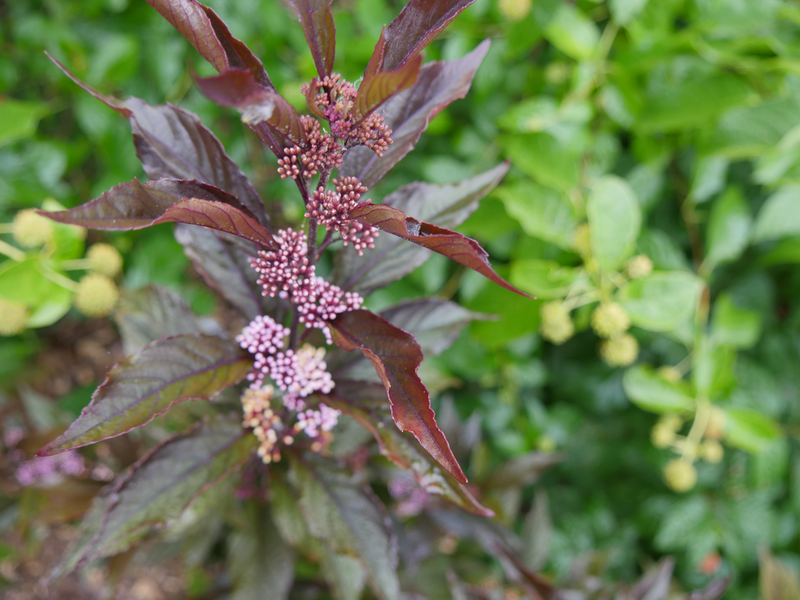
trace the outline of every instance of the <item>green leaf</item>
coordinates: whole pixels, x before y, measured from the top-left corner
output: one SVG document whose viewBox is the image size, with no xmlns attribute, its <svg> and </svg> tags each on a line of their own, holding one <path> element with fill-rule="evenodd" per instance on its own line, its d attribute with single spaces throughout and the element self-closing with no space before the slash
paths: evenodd
<svg viewBox="0 0 800 600">
<path fill-rule="evenodd" d="M 725 156 L 709 156 L 701 158 L 697 161 L 691 184 L 690 197 L 694 202 L 699 203 L 705 202 L 711 197 L 721 191 L 725 186 L 729 164 L 730 161 Z"/>
<path fill-rule="evenodd" d="M 756 311 L 738 308 L 734 303 L 732 295 L 727 293 L 720 296 L 713 305 L 712 326 L 712 338 L 715 343 L 722 344 L 727 344 L 739 349 L 748 349 L 755 345 L 761 336 L 762 326 L 761 314 Z"/>
<path fill-rule="evenodd" d="M 721 262 L 738 259 L 749 243 L 752 220 L 749 208 L 741 190 L 737 187 L 729 187 L 714 203 L 710 215 L 707 233 L 707 251 L 706 260 L 711 268 Z"/>
<path fill-rule="evenodd" d="M 757 453 L 765 449 L 770 442 L 782 436 L 780 425 L 770 418 L 758 412 L 745 409 L 731 409 L 726 412 L 724 433 L 725 439 L 729 444 L 752 453 Z"/>
<path fill-rule="evenodd" d="M 648 0 L 611 0 L 609 7 L 613 18 L 616 23 L 623 26 L 627 24 L 639 14 L 644 8 Z"/>
<path fill-rule="evenodd" d="M 532 236 L 537 237 L 555 244 L 564 249 L 571 249 L 577 223 L 572 205 L 559 193 L 551 189 L 529 183 L 521 183 L 511 186 L 504 186 L 498 189 L 495 193 L 503 202 L 509 215 L 517 219 L 525 232 Z"/>
<path fill-rule="evenodd" d="M 779 189 L 767 199 L 757 215 L 754 232 L 754 242 L 761 242 L 800 234 L 800 185 L 788 185 Z"/>
<path fill-rule="evenodd" d="M 642 112 L 636 124 L 637 129 L 643 132 L 676 132 L 703 126 L 730 108 L 749 103 L 755 96 L 750 87 L 740 78 L 730 74 L 718 73 L 701 78 L 690 78 L 660 89 L 658 95 L 650 98 L 647 104 L 647 109 Z"/>
<path fill-rule="evenodd" d="M 204 398 L 211 399 L 226 388 L 241 381 L 252 366 L 252 357 L 243 353 L 236 343 L 219 337 L 201 334 L 187 334 L 163 338 L 146 346 L 134 355 L 118 364 L 109 372 L 106 380 L 93 395 L 91 402 L 67 431 L 39 452 L 39 456 L 48 456 L 121 435 L 134 428 L 143 426 L 181 400 Z"/>
<path fill-rule="evenodd" d="M 0 102 L 0 147 L 19 139 L 30 137 L 34 135 L 39 121 L 48 111 L 47 106 L 41 103 L 20 101 L 8 99 Z"/>
<path fill-rule="evenodd" d="M 787 132 L 800 124 L 800 102 L 797 98 L 789 96 L 763 102 L 755 106 L 733 108 L 723 115 L 709 141 L 708 150 L 732 158 L 744 158 L 757 157 L 780 142 Z"/>
<path fill-rule="evenodd" d="M 500 139 L 501 146 L 505 149 L 514 165 L 520 169 L 526 174 L 543 185 L 561 191 L 567 191 L 578 184 L 578 162 L 574 155 L 564 149 L 563 145 L 550 134 L 542 132 L 535 132 L 504 137 Z"/>
<path fill-rule="evenodd" d="M 592 58 L 600 38 L 600 33 L 595 23 L 576 7 L 568 3 L 562 3 L 544 31 L 544 37 L 557 48 L 575 60 L 582 61 Z"/>
<path fill-rule="evenodd" d="M 55 322 L 69 311 L 72 301 L 73 292 L 52 280 L 62 278 L 67 279 L 63 272 L 50 267 L 48 262 L 38 257 L 33 257 L 20 262 L 6 261 L 0 265 L 0 298 L 13 302 L 25 304 L 31 311 L 26 326 L 31 328 L 48 326 Z"/>
<path fill-rule="evenodd" d="M 626 394 L 632 403 L 645 410 L 656 413 L 672 413 L 691 409 L 694 405 L 694 400 L 688 393 L 686 386 L 667 381 L 650 367 L 645 365 L 628 368 L 623 377 L 623 387 Z"/>
<path fill-rule="evenodd" d="M 736 352 L 731 346 L 720 344 L 704 338 L 694 349 L 695 354 L 694 367 L 691 375 L 696 391 L 700 394 L 714 398 L 726 398 L 737 384 L 734 375 L 734 369 L 736 357 Z"/>
<path fill-rule="evenodd" d="M 530 293 L 543 300 L 565 297 L 579 276 L 579 270 L 575 268 L 564 266 L 554 261 L 540 260 L 520 260 L 512 262 L 509 280 L 518 288 Z"/>
<path fill-rule="evenodd" d="M 693 274 L 679 271 L 657 272 L 645 278 L 631 281 L 621 289 L 618 298 L 621 304 L 629 314 L 632 324 L 655 331 L 669 331 L 691 316 L 695 310 L 698 297 L 703 285 L 702 281 Z"/>
<path fill-rule="evenodd" d="M 397 561 L 396 550 L 389 523 L 370 491 L 353 481 L 352 477 L 340 470 L 330 461 L 315 460 L 315 462 L 294 460 L 291 468 L 300 496 L 299 504 L 311 535 L 325 542 L 332 551 L 357 557 L 363 564 L 376 594 L 383 600 L 397 600 L 400 596 L 400 589 L 396 571 Z"/>
<path fill-rule="evenodd" d="M 271 599 L 282 600 L 288 597 L 294 578 L 294 554 L 281 537 L 266 505 L 258 502 L 252 502 L 247 505 L 246 527 L 235 529 L 228 539 L 228 563 L 234 583 L 234 590 L 230 600 L 262 600 L 267 589 Z"/>
<path fill-rule="evenodd" d="M 108 495 L 97 499 L 81 526 L 81 534 L 52 576 L 59 576 L 100 558 L 114 555 L 127 549 L 151 530 L 180 520 L 196 499 L 206 490 L 223 482 L 251 457 L 257 443 L 256 437 L 244 431 L 239 422 L 218 422 L 202 425 L 186 433 L 177 435 L 158 445 L 133 465 L 127 475 L 119 480 Z"/>
<path fill-rule="evenodd" d="M 609 175 L 600 179 L 592 189 L 586 207 L 591 233 L 591 243 L 593 256 L 604 269 L 615 270 L 633 251 L 639 234 L 641 222 L 641 211 L 637 200 L 629 184 L 618 177 Z"/>
</svg>

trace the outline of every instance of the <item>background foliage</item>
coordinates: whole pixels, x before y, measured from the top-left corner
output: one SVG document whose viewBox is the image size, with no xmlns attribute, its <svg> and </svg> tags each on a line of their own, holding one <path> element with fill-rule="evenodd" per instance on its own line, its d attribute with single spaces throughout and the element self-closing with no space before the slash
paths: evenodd
<svg viewBox="0 0 800 600">
<path fill-rule="evenodd" d="M 513 170 L 459 231 L 483 242 L 501 275 L 542 299 L 531 303 L 435 256 L 415 273 L 367 298 L 373 311 L 405 298 L 435 294 L 500 318 L 473 323 L 446 353 L 427 362 L 427 382 L 441 391 L 434 405 L 467 475 L 482 487 L 482 500 L 521 535 L 530 563 L 560 581 L 579 571 L 627 581 L 662 554 L 676 555 L 679 579 L 695 588 L 724 573 L 732 576 L 731 599 L 756 597 L 760 550 L 764 574 L 793 578 L 770 562 L 767 548 L 792 567 L 799 568 L 800 473 L 797 452 L 800 333 L 800 187 L 800 10 L 792 2 L 777 0 L 613 0 L 609 2 L 548 0 L 478 0 L 426 51 L 426 59 L 458 59 L 488 36 L 494 41 L 469 95 L 437 116 L 418 146 L 374 192 L 377 197 L 415 179 L 446 183 L 484 171 L 506 157 Z M 154 104 L 170 101 L 199 114 L 266 197 L 274 201 L 272 218 L 296 219 L 302 210 L 292 186 L 276 177 L 274 164 L 231 111 L 214 106 L 193 87 L 190 72 L 210 75 L 209 67 L 145 2 L 95 0 L 77 3 L 15 1 L 0 8 L 0 222 L 51 197 L 67 207 L 79 204 L 132 177 L 142 177 L 127 122 L 71 84 L 41 52 L 46 49 L 93 86 L 121 97 L 135 95 Z M 0 340 L 0 387 L 5 429 L 24 425 L 31 450 L 78 414 L 102 373 L 102 357 L 79 376 L 43 356 L 74 364 L 82 338 L 111 347 L 115 336 L 72 312 L 59 325 Z M 564 297 L 590 265 L 573 244 L 577 226 L 609 216 L 587 208 L 605 196 L 633 198 L 629 212 L 606 222 L 610 242 L 593 238 L 591 257 L 614 270 L 634 251 L 651 257 L 660 287 L 596 285 L 629 309 L 640 349 L 637 371 L 610 367 L 600 360 L 590 324 L 591 304 L 575 307 L 576 337 L 557 347 L 539 336 L 541 303 Z M 263 61 L 279 91 L 300 109 L 305 104 L 298 87 L 315 73 L 301 30 L 279 2 L 217 1 L 212 6 Z M 727 412 L 725 456 L 720 463 L 698 462 L 698 485 L 683 495 L 668 490 L 661 471 L 674 454 L 651 444 L 654 413 L 681 414 L 687 434 L 700 397 Z M 165 225 L 151 230 L 104 236 L 125 258 L 124 287 L 132 290 L 157 282 L 179 291 L 200 315 L 217 309 Z M 381 27 L 399 12 L 397 2 L 335 2 L 338 39 L 336 70 L 353 80 L 363 71 Z M 10 476 L 2 491 L 0 560 L 10 564 L 38 554 L 49 522 L 37 512 L 36 491 L 14 486 Z M 186 558 L 186 585 L 202 594 L 211 575 Z M 677 366 L 685 376 L 678 386 L 640 365 Z M 118 449 L 88 459 L 117 471 L 127 463 Z M 479 554 L 463 542 L 450 567 L 459 571 Z M 489 476 L 505 463 L 523 465 L 510 481 L 499 484 Z M 561 461 L 536 481 L 554 451 Z M 82 511 L 60 515 L 64 522 Z"/>
</svg>

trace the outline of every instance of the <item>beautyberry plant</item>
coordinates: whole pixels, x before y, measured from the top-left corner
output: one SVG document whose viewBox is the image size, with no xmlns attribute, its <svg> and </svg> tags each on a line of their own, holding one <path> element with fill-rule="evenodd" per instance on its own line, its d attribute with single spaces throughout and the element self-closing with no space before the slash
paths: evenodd
<svg viewBox="0 0 800 600">
<path fill-rule="evenodd" d="M 468 482 L 434 416 L 429 393 L 417 372 L 424 354 L 444 351 L 471 314 L 444 300 L 422 298 L 377 315 L 363 308 L 363 295 L 410 272 L 437 251 L 512 291 L 518 291 L 494 272 L 485 251 L 474 240 L 423 219 L 433 218 L 452 228 L 465 220 L 506 172 L 507 163 L 454 185 L 412 183 L 375 202 L 366 195 L 415 145 L 431 119 L 451 102 L 465 95 L 490 43 L 486 41 L 460 60 L 422 65 L 421 51 L 472 1 L 412 0 L 382 33 L 358 88 L 334 72 L 335 30 L 329 1 L 293 0 L 319 75 L 302 88 L 310 115 L 301 115 L 277 92 L 261 62 L 233 35 L 213 10 L 193 0 L 148 0 L 220 73 L 195 80 L 203 93 L 218 104 L 238 108 L 242 119 L 276 156 L 279 177 L 293 180 L 305 205 L 304 222 L 275 226 L 255 189 L 197 116 L 173 105 L 152 106 L 137 98 L 118 100 L 89 87 L 52 59 L 79 86 L 130 121 L 138 155 L 150 180 L 125 182 L 77 209 L 39 213 L 62 224 L 119 231 L 175 222 L 175 236 L 204 279 L 232 307 L 230 319 L 212 325 L 167 307 L 162 292 L 147 300 L 157 326 L 149 330 L 149 343 L 112 369 L 76 422 L 38 454 L 46 457 L 119 436 L 143 426 L 184 399 L 211 399 L 216 416 L 156 445 L 99 500 L 84 521 L 84 535 L 65 557 L 61 571 L 125 550 L 152 529 L 198 516 L 232 494 L 242 500 L 268 501 L 280 533 L 266 532 L 274 549 L 290 543 L 313 562 L 329 565 L 353 555 L 379 598 L 398 598 L 399 589 L 393 536 L 382 506 L 367 486 L 343 469 L 334 445 L 337 425 L 343 415 L 374 433 L 384 455 L 412 473 L 422 488 L 481 516 L 490 516 L 463 485 Z M 435 328 L 439 334 L 433 347 L 421 347 L 413 334 Z M 333 253 L 333 275 L 325 279 L 317 270 L 325 252 Z M 293 569 L 281 574 L 274 597 L 283 597 L 291 585 Z M 109 254 L 104 246 L 87 257 L 110 270 Z M 298 509 L 292 498 L 299 499 L 301 529 L 290 527 Z M 375 370 L 372 376 L 357 364 L 368 361 Z M 229 417 L 234 405 L 242 416 Z"/>
</svg>

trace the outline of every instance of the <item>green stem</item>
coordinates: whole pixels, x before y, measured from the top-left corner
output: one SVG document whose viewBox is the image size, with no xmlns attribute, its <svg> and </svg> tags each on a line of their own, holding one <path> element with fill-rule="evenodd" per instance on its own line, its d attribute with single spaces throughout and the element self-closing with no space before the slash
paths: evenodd
<svg viewBox="0 0 800 600">
<path fill-rule="evenodd" d="M 26 253 L 11 245 L 7 243 L 0 240 L 0 254 L 3 254 L 14 260 L 18 262 L 24 261 L 26 257 Z"/>
</svg>

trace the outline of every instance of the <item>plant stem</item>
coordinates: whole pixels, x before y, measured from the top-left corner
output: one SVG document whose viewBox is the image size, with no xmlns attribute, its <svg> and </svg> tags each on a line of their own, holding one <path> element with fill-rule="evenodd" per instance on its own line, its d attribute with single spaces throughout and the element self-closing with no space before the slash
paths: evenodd
<svg viewBox="0 0 800 600">
<path fill-rule="evenodd" d="M 26 257 L 26 253 L 11 245 L 5 242 L 0 241 L 0 254 L 3 254 L 14 260 L 18 262 L 24 261 Z"/>
</svg>

